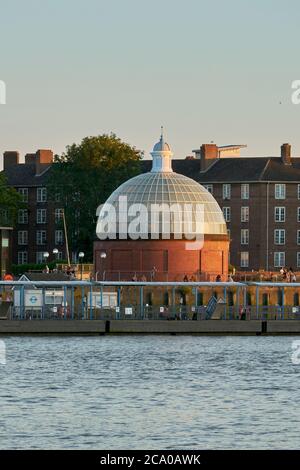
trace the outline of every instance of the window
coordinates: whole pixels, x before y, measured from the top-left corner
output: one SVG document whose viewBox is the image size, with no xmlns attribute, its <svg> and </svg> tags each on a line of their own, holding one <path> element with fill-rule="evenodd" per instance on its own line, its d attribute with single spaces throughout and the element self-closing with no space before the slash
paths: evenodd
<svg viewBox="0 0 300 470">
<path fill-rule="evenodd" d="M 298 207 L 297 212 L 297 221 L 300 222 L 300 207 Z"/>
<path fill-rule="evenodd" d="M 298 184 L 297 193 L 298 199 L 300 199 L 300 184 Z"/>
<path fill-rule="evenodd" d="M 39 245 L 44 245 L 46 242 L 46 230 L 40 230 L 36 232 L 36 244 Z"/>
<path fill-rule="evenodd" d="M 275 229 L 274 232 L 274 244 L 277 245 L 284 245 L 285 243 L 285 229 Z"/>
<path fill-rule="evenodd" d="M 60 222 L 58 221 L 61 221 L 63 217 L 63 209 L 59 208 L 55 209 L 55 222 L 56 224 Z"/>
<path fill-rule="evenodd" d="M 231 216 L 231 208 L 229 207 L 223 207 L 223 212 L 224 218 L 226 222 L 230 222 Z"/>
<path fill-rule="evenodd" d="M 274 267 L 284 267 L 285 265 L 285 252 L 274 252 Z"/>
<path fill-rule="evenodd" d="M 19 265 L 26 264 L 28 261 L 28 255 L 27 251 L 22 251 L 18 252 L 18 263 Z"/>
<path fill-rule="evenodd" d="M 5 209 L 0 209 L 0 224 L 4 224 L 5 225 L 9 223 L 9 211 Z"/>
<path fill-rule="evenodd" d="M 26 209 L 19 209 L 18 212 L 18 224 L 27 224 L 28 222 L 28 210 Z"/>
<path fill-rule="evenodd" d="M 286 185 L 284 184 L 275 184 L 275 199 L 285 199 L 286 195 Z"/>
<path fill-rule="evenodd" d="M 249 252 L 241 252 L 241 267 L 248 267 L 249 265 Z"/>
<path fill-rule="evenodd" d="M 55 233 L 55 244 L 58 245 L 62 245 L 64 241 L 63 238 L 63 230 L 56 230 Z"/>
<path fill-rule="evenodd" d="M 213 194 L 213 185 L 211 184 L 205 184 L 202 186 L 204 186 L 206 190 L 212 194 Z"/>
<path fill-rule="evenodd" d="M 248 245 L 249 243 L 249 230 L 247 229 L 242 229 L 241 232 L 241 244 L 244 245 Z"/>
<path fill-rule="evenodd" d="M 45 263 L 44 252 L 36 252 L 36 262 L 37 264 L 41 264 Z"/>
<path fill-rule="evenodd" d="M 47 188 L 43 187 L 41 188 L 37 188 L 37 202 L 46 202 L 47 200 Z"/>
<path fill-rule="evenodd" d="M 249 184 L 241 184 L 241 199 L 249 199 Z"/>
<path fill-rule="evenodd" d="M 45 209 L 37 209 L 36 217 L 36 221 L 38 224 L 42 224 L 46 223 L 47 214 L 47 210 Z"/>
<path fill-rule="evenodd" d="M 28 188 L 18 188 L 18 191 L 21 196 L 22 200 L 22 202 L 28 202 Z"/>
<path fill-rule="evenodd" d="M 223 184 L 223 199 L 229 199 L 227 200 L 231 199 L 231 184 Z"/>
<path fill-rule="evenodd" d="M 297 252 L 297 267 L 300 267 L 300 252 Z"/>
<path fill-rule="evenodd" d="M 300 245 L 300 230 L 297 230 L 297 245 Z"/>
<path fill-rule="evenodd" d="M 25 231 L 18 231 L 18 244 L 21 245 L 27 245 L 28 243 L 28 232 L 27 230 Z"/>
<path fill-rule="evenodd" d="M 285 222 L 285 211 L 286 213 L 285 207 L 275 207 L 274 212 L 274 218 L 275 222 Z"/>
<path fill-rule="evenodd" d="M 241 207 L 241 222 L 249 222 L 249 208 L 248 206 L 245 206 Z"/>
<path fill-rule="evenodd" d="M 55 202 L 60 202 L 61 200 L 61 194 L 60 193 L 56 193 L 55 196 Z"/>
</svg>

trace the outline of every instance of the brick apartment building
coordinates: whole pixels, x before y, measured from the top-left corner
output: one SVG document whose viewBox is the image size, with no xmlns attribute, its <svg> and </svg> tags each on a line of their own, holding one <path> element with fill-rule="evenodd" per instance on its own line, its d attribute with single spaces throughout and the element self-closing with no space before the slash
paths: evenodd
<svg viewBox="0 0 300 470">
<path fill-rule="evenodd" d="M 20 163 L 19 158 L 19 153 L 15 151 L 10 151 L 4 152 L 3 159 L 3 170 L 9 185 L 14 187 L 22 196 L 25 207 L 18 212 L 17 224 L 13 230 L 12 239 L 12 263 L 16 264 L 33 263 L 41 263 L 45 262 L 44 253 L 49 252 L 49 263 L 55 259 L 65 259 L 66 255 L 66 251 L 62 219 L 62 211 L 58 202 L 54 203 L 48 200 L 46 184 L 53 159 L 53 152 L 50 150 L 39 150 L 35 153 L 25 155 L 25 163 Z M 53 252 L 53 248 L 57 248 L 58 252 L 55 256 Z"/>
<path fill-rule="evenodd" d="M 173 170 L 192 178 L 202 184 L 213 194 L 223 211 L 230 236 L 230 262 L 236 269 L 245 271 L 262 269 L 270 271 L 278 271 L 282 265 L 300 270 L 300 158 L 292 158 L 290 144 L 282 144 L 280 157 L 245 157 L 240 155 L 241 145 L 218 147 L 214 144 L 204 144 L 194 152 L 195 156 L 171 161 Z M 54 154 L 49 150 L 39 150 L 34 154 L 26 154 L 24 163 L 19 163 L 19 152 L 4 152 L 4 171 L 10 185 L 16 188 L 22 195 L 27 207 L 19 211 L 18 222 L 13 233 L 13 263 L 19 264 L 43 262 L 43 253 L 48 251 L 51 259 L 54 247 L 59 250 L 58 258 L 66 258 L 66 250 L 59 203 L 49 202 L 47 196 L 46 184 Z M 150 171 L 152 162 L 146 159 L 142 164 L 142 171 Z"/>
</svg>

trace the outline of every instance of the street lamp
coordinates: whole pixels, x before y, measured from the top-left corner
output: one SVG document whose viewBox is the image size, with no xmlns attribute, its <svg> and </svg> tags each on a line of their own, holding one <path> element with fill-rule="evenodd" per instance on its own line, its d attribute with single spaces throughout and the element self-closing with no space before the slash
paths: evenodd
<svg viewBox="0 0 300 470">
<path fill-rule="evenodd" d="M 100 257 L 101 264 L 100 269 L 102 272 L 102 280 L 104 280 L 104 271 L 102 265 L 103 263 L 104 265 L 104 261 L 107 256 L 108 255 L 104 252 L 101 252 Z"/>
<path fill-rule="evenodd" d="M 55 257 L 55 259 L 58 253 L 58 249 L 56 248 L 54 248 L 52 254 L 53 252 L 53 254 Z"/>
<path fill-rule="evenodd" d="M 81 267 L 81 281 L 82 279 L 83 271 L 82 267 L 83 259 L 85 255 L 84 252 L 79 252 L 78 257 L 80 261 Z"/>
<path fill-rule="evenodd" d="M 47 261 L 49 257 L 49 252 L 44 252 L 43 255 L 46 266 L 46 272 L 49 273 L 49 268 L 47 264 Z"/>
</svg>

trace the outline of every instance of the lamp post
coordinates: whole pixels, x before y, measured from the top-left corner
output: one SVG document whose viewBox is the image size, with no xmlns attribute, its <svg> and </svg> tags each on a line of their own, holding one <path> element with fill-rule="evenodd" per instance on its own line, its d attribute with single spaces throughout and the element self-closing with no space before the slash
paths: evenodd
<svg viewBox="0 0 300 470">
<path fill-rule="evenodd" d="M 101 269 L 100 273 L 102 270 L 102 280 L 104 280 L 104 272 L 103 267 L 104 261 L 106 257 L 107 256 L 105 252 L 101 252 L 100 257 L 101 264 L 100 267 L 100 271 Z"/>
<path fill-rule="evenodd" d="M 79 252 L 78 257 L 80 261 L 81 269 L 80 268 L 81 274 L 81 281 L 82 279 L 82 274 L 83 276 L 82 267 L 83 259 L 85 255 L 84 252 Z"/>
<path fill-rule="evenodd" d="M 49 256 L 49 252 L 45 252 L 44 251 L 43 256 L 46 266 L 46 272 L 49 273 L 49 268 L 47 264 L 47 263 Z"/>
<path fill-rule="evenodd" d="M 57 261 L 58 252 L 59 252 L 57 248 L 54 248 L 52 252 L 53 254 L 54 261 Z M 56 268 L 56 265 L 55 266 Z"/>
</svg>

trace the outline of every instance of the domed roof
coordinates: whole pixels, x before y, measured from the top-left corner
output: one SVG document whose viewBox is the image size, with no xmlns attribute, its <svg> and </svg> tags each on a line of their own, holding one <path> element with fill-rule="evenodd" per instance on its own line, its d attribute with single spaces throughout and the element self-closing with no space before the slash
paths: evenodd
<svg viewBox="0 0 300 470">
<path fill-rule="evenodd" d="M 173 172 L 159 173 L 161 172 L 149 172 L 137 176 L 130 179 L 117 188 L 111 195 L 106 202 L 113 205 L 117 210 L 120 196 L 127 196 L 127 207 L 133 204 L 144 204 L 150 212 L 151 204 L 168 204 L 169 206 L 175 204 L 191 204 L 195 207 L 196 203 L 204 206 L 204 224 L 203 228 L 204 234 L 213 234 L 226 235 L 227 231 L 226 224 L 221 210 L 218 204 L 212 195 L 205 188 L 195 181 L 183 175 Z"/>
<path fill-rule="evenodd" d="M 168 144 L 164 142 L 163 133 L 160 140 L 155 146 L 151 154 L 153 158 L 153 164 L 151 172 L 139 175 L 130 179 L 118 187 L 107 200 L 99 215 L 99 220 L 105 219 L 105 213 L 109 213 L 108 204 L 114 206 L 118 224 L 128 218 L 128 213 L 122 214 L 135 204 L 135 210 L 147 208 L 147 212 L 150 216 L 144 230 L 152 233 L 153 224 L 151 220 L 153 213 L 160 219 L 156 222 L 157 232 L 164 237 L 165 227 L 160 221 L 169 210 L 169 234 L 178 235 L 178 227 L 182 227 L 185 223 L 178 225 L 178 220 L 188 220 L 188 236 L 219 235 L 227 235 L 227 229 L 223 214 L 216 200 L 206 189 L 194 180 L 183 175 L 173 172 L 171 162 L 172 153 Z M 120 197 L 126 201 L 126 208 L 120 206 Z M 152 205 L 162 205 L 166 207 L 165 212 Z M 173 206 L 174 213 L 169 209 Z M 199 219 L 201 219 L 201 230 L 200 228 Z"/>
<path fill-rule="evenodd" d="M 170 147 L 168 143 L 164 141 L 163 135 L 161 135 L 159 142 L 156 143 L 153 148 L 153 152 L 157 152 L 166 151 L 170 152 L 171 151 Z"/>
</svg>

